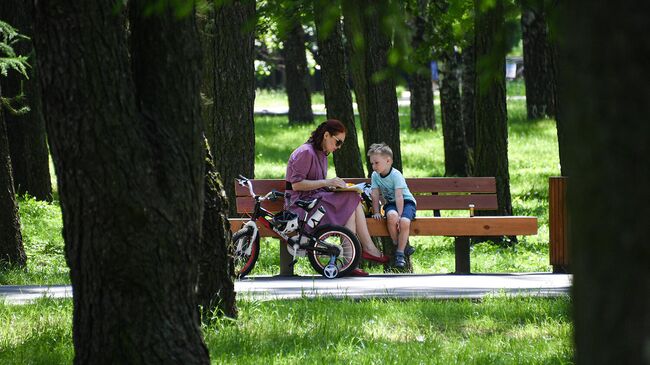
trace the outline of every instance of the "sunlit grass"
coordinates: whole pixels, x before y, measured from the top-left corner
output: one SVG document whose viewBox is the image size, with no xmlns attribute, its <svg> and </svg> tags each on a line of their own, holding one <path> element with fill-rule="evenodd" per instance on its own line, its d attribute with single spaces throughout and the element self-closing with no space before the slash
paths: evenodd
<svg viewBox="0 0 650 365">
<path fill-rule="evenodd" d="M 571 301 L 565 297 L 551 299 L 527 297 L 505 297 L 497 296 L 478 301 L 461 300 L 451 301 L 373 299 L 357 301 L 321 298 L 262 302 L 238 301 L 240 313 L 238 320 L 222 319 L 202 328 L 213 364 L 319 364 L 326 363 L 393 364 L 397 363 L 420 364 L 571 364 L 573 353 L 571 342 L 572 328 L 570 317 Z M 0 322 L 10 324 L 0 327 L 0 364 L 58 364 L 71 363 L 73 356 L 71 333 L 72 301 L 44 299 L 30 305 L 9 305 L 0 303 Z"/>
</svg>

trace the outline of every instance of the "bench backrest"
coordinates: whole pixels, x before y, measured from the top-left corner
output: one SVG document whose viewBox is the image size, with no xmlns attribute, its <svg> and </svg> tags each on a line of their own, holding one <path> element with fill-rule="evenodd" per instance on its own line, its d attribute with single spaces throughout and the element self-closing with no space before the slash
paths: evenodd
<svg viewBox="0 0 650 365">
<path fill-rule="evenodd" d="M 495 177 L 467 177 L 455 178 L 433 177 L 431 178 L 406 178 L 407 185 L 416 198 L 418 210 L 468 210 L 470 204 L 474 204 L 474 210 L 495 210 L 498 208 Z M 256 194 L 263 195 L 272 190 L 284 192 L 285 188 L 285 181 L 277 179 L 259 179 L 251 180 Z M 254 207 L 254 200 L 250 197 L 248 189 L 239 185 L 235 182 L 237 213 L 251 213 Z M 274 202 L 264 202 L 262 206 L 273 213 L 283 209 L 284 201 L 280 199 Z M 342 178 L 347 182 L 356 184 L 362 182 L 369 182 L 369 179 L 359 178 Z"/>
</svg>

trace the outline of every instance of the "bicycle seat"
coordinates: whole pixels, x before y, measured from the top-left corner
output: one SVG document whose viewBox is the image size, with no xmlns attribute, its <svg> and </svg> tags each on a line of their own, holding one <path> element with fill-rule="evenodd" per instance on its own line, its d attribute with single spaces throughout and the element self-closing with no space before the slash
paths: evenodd
<svg viewBox="0 0 650 365">
<path fill-rule="evenodd" d="M 318 200 L 317 198 L 315 199 L 304 199 L 306 200 L 301 199 L 295 202 L 296 205 L 301 208 L 308 211 L 314 208 Z"/>
</svg>

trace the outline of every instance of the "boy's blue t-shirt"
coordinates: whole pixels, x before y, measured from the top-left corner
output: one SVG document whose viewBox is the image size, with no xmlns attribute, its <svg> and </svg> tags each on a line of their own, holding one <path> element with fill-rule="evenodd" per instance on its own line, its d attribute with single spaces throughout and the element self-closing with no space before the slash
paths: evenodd
<svg viewBox="0 0 650 365">
<path fill-rule="evenodd" d="M 401 172 L 396 169 L 391 167 L 391 169 L 387 176 L 383 177 L 378 172 L 373 172 L 371 176 L 371 188 L 373 189 L 378 188 L 387 203 L 395 203 L 395 189 L 402 189 L 404 201 L 409 200 L 415 203 L 417 202 L 411 193 Z"/>
</svg>

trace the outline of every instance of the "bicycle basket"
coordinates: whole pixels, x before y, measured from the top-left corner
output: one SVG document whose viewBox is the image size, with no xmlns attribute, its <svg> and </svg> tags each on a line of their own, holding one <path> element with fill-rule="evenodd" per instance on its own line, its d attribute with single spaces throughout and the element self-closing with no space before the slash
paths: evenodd
<svg viewBox="0 0 650 365">
<path fill-rule="evenodd" d="M 278 212 L 273 218 L 273 224 L 277 231 L 282 232 L 280 233 L 286 234 L 290 233 L 298 229 L 298 215 L 290 211 L 285 211 Z"/>
</svg>

